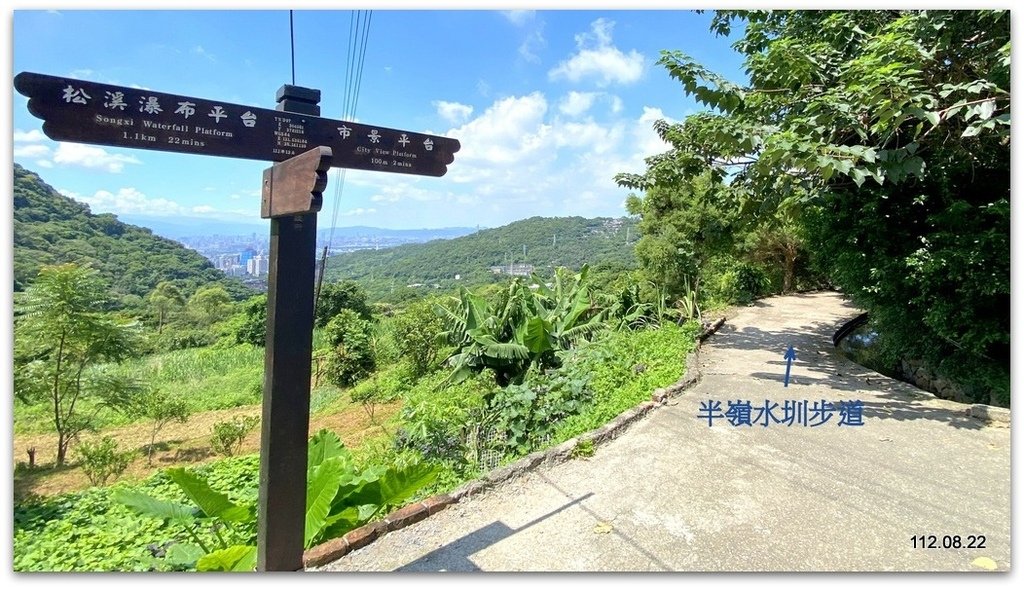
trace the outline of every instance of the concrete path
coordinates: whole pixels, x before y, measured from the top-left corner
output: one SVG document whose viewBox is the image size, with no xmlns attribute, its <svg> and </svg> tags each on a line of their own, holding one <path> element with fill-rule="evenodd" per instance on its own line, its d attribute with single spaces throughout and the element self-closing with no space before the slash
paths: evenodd
<svg viewBox="0 0 1024 589">
<path fill-rule="evenodd" d="M 397 531 L 320 569 L 334 571 L 963 571 L 1010 568 L 1010 429 L 964 416 L 966 406 L 944 401 L 851 363 L 831 347 L 831 333 L 859 312 L 833 292 L 771 298 L 740 310 L 701 348 L 702 382 L 650 414 L 612 442 L 599 447 L 594 457 L 543 468 L 455 505 L 412 526 Z M 780 424 L 740 426 L 699 417 L 702 402 L 719 401 L 726 410 L 730 401 L 750 401 L 753 407 L 778 402 L 777 417 L 786 401 L 863 401 L 863 426 L 838 426 L 838 414 L 819 427 Z M 965 546 L 969 536 L 984 536 L 984 549 L 913 548 L 912 536 L 959 536 Z M 783 387 L 784 351 L 791 343 L 797 352 L 789 386 Z"/>
</svg>

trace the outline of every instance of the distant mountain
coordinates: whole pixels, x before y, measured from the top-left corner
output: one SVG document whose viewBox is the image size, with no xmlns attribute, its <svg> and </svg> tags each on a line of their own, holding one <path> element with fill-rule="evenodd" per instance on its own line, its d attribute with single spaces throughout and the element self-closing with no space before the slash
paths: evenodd
<svg viewBox="0 0 1024 589">
<path fill-rule="evenodd" d="M 532 266 L 540 276 L 550 276 L 556 266 L 578 269 L 585 263 L 596 265 L 604 263 L 619 267 L 635 267 L 633 247 L 639 236 L 635 221 L 627 218 L 587 218 L 577 217 L 555 218 L 533 217 L 496 228 L 485 229 L 457 238 L 405 245 L 379 250 L 365 250 L 331 256 L 327 263 L 326 280 L 354 279 L 360 281 L 373 297 L 380 298 L 383 291 L 415 284 L 448 288 L 462 284 L 482 284 L 509 273 L 529 271 L 524 265 Z"/>
<path fill-rule="evenodd" d="M 14 290 L 19 291 L 29 285 L 43 265 L 71 262 L 90 265 L 100 271 L 116 295 L 136 295 L 144 298 L 160 281 L 173 281 L 187 297 L 200 286 L 220 282 L 236 299 L 250 296 L 255 293 L 236 279 L 227 277 L 204 257 L 174 241 L 156 235 L 149 229 L 122 222 L 113 214 L 92 214 L 88 206 L 60 194 L 34 173 L 14 163 L 13 204 L 14 264 Z"/>
<path fill-rule="evenodd" d="M 172 239 L 176 239 L 184 237 L 217 235 L 228 236 L 245 236 L 255 233 L 259 235 L 269 235 L 269 220 L 263 220 L 251 223 L 225 221 L 200 217 L 176 216 L 154 216 L 134 214 L 125 214 L 118 216 L 122 221 L 151 229 L 155 234 Z"/>
<path fill-rule="evenodd" d="M 201 217 L 172 216 L 120 215 L 122 221 L 152 229 L 153 233 L 175 240 L 184 238 L 217 236 L 248 236 L 254 233 L 264 237 L 269 236 L 269 220 L 251 223 L 226 221 Z M 364 226 L 352 226 L 348 227 L 334 227 L 334 240 L 355 238 L 386 239 L 390 242 L 423 242 L 435 239 L 447 239 L 470 234 L 478 230 L 470 227 L 453 227 L 430 229 L 392 229 Z M 330 228 L 321 227 L 318 231 L 319 241 L 325 241 L 330 233 Z M 324 219 L 321 217 L 317 220 L 322 223 Z"/>
<path fill-rule="evenodd" d="M 391 229 L 363 226 L 352 226 L 348 227 L 335 227 L 333 234 L 335 239 L 342 238 L 387 238 L 393 240 L 401 240 L 413 242 L 422 242 L 437 239 L 449 239 L 471 234 L 477 231 L 477 228 L 463 227 L 451 227 L 431 229 L 409 229 L 405 230 Z M 318 235 L 321 240 L 326 240 L 331 232 L 330 228 L 322 228 L 318 230 Z"/>
</svg>

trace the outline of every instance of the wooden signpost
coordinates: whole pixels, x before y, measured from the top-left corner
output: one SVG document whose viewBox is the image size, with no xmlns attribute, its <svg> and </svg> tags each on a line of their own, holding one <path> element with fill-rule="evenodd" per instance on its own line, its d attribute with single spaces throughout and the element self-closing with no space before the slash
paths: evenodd
<svg viewBox="0 0 1024 589">
<path fill-rule="evenodd" d="M 317 217 L 330 166 L 441 177 L 461 146 L 455 139 L 318 117 L 320 90 L 284 85 L 278 92 L 276 110 L 25 72 L 14 78 L 15 89 L 29 98 L 28 111 L 44 120 L 43 131 L 50 139 L 102 145 L 279 162 L 263 172 L 261 217 L 271 219 L 267 325 L 261 443 L 257 571 L 295 571 L 303 568 L 305 512 Z"/>
</svg>

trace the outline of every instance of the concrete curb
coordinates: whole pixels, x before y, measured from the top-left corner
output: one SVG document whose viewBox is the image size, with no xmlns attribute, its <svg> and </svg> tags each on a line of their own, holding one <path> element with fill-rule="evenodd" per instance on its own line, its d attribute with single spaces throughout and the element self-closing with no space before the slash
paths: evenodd
<svg viewBox="0 0 1024 589">
<path fill-rule="evenodd" d="M 1009 424 L 1011 421 L 1011 414 L 1010 409 L 1006 408 L 982 404 L 973 404 L 966 409 L 966 414 L 971 417 L 979 419 L 988 422 L 992 422 Z"/>
<path fill-rule="evenodd" d="M 303 557 L 304 568 L 322 566 L 339 558 L 352 551 L 366 546 L 385 534 L 411 525 L 444 509 L 449 505 L 458 502 L 516 478 L 543 465 L 557 464 L 571 459 L 577 446 L 582 443 L 590 443 L 595 447 L 616 438 L 630 426 L 669 399 L 694 386 L 701 378 L 698 359 L 701 344 L 724 324 L 726 317 L 722 317 L 703 330 L 697 340 L 697 346 L 686 358 L 684 376 L 673 385 L 653 391 L 651 399 L 621 413 L 603 426 L 580 435 L 546 450 L 534 452 L 512 463 L 492 470 L 479 479 L 471 481 L 449 493 L 432 496 L 420 502 L 408 505 L 388 515 L 381 521 L 374 522 L 352 530 L 340 538 L 335 538 L 305 551 Z"/>
</svg>

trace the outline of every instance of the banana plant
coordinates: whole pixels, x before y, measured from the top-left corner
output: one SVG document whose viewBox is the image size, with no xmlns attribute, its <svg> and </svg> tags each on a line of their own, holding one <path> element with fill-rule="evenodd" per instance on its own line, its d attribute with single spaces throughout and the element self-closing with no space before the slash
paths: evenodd
<svg viewBox="0 0 1024 589">
<path fill-rule="evenodd" d="M 494 370 L 498 386 L 520 383 L 531 366 L 543 368 L 556 367 L 559 362 L 556 352 L 566 350 L 579 341 L 607 327 L 602 320 L 601 307 L 595 303 L 587 280 L 588 268 L 585 264 L 580 273 L 571 275 L 564 269 L 557 270 L 551 288 L 535 275 L 532 288 L 517 278 L 492 303 L 462 287 L 453 309 L 438 305 L 437 312 L 446 319 L 447 329 L 438 338 L 456 348 L 446 361 L 454 370 L 441 385 L 458 382 L 486 368 Z"/>
</svg>

